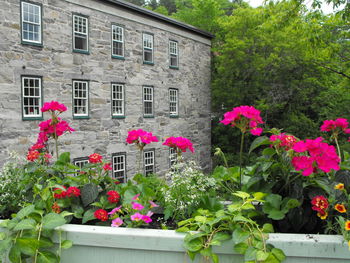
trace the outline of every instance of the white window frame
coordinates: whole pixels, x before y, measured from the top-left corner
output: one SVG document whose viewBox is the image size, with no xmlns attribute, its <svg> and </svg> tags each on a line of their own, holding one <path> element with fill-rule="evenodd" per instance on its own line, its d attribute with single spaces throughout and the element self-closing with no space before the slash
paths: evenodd
<svg viewBox="0 0 350 263">
<path fill-rule="evenodd" d="M 147 33 L 143 33 L 143 62 L 145 63 L 149 63 L 153 64 L 154 62 L 154 36 L 151 34 Z M 145 51 L 150 52 L 151 54 L 151 60 L 145 60 Z"/>
<path fill-rule="evenodd" d="M 42 79 L 41 77 L 29 76 L 22 76 L 21 78 L 22 92 L 22 107 L 23 117 L 24 119 L 37 118 L 42 118 L 42 114 L 41 110 L 42 104 Z M 39 91 L 39 95 L 35 95 L 35 91 L 34 90 L 34 95 L 26 95 L 25 90 L 27 87 L 28 91 L 31 89 L 38 89 Z M 33 105 L 27 104 L 29 105 L 25 105 L 25 99 L 38 99 L 38 104 Z M 33 81 L 35 82 L 38 81 L 39 86 L 26 86 L 25 88 L 25 80 L 28 80 L 28 82 Z M 37 114 L 26 114 L 25 108 L 29 108 L 32 106 L 33 108 L 33 113 L 35 108 L 37 108 L 36 113 Z"/>
<path fill-rule="evenodd" d="M 178 42 L 173 40 L 169 40 L 169 66 L 173 68 L 178 68 L 179 66 L 179 61 L 178 46 Z M 172 57 L 176 58 L 176 65 L 172 65 L 172 61 L 171 59 Z"/>
<path fill-rule="evenodd" d="M 123 183 L 126 182 L 127 182 L 126 167 L 126 153 L 116 153 L 112 155 L 112 178 L 115 179 L 116 179 Z M 122 173 L 122 176 L 116 176 L 117 173 Z"/>
<path fill-rule="evenodd" d="M 74 165 L 79 167 L 81 169 L 75 171 L 77 172 L 74 174 L 79 175 L 79 173 L 86 164 L 89 164 L 89 158 L 87 157 L 78 157 L 80 158 L 75 158 L 73 161 L 73 163 Z"/>
<path fill-rule="evenodd" d="M 112 51 L 112 56 L 117 57 L 124 57 L 124 27 L 116 25 L 112 25 L 111 34 L 112 43 L 111 47 Z M 122 46 L 121 51 L 122 49 L 122 54 L 115 54 L 114 51 L 114 43 L 121 43 Z M 116 30 L 116 34 L 115 32 Z M 115 37 L 116 35 L 116 39 Z"/>
<path fill-rule="evenodd" d="M 73 25 L 72 23 L 73 31 L 73 51 L 84 52 L 89 52 L 89 22 L 88 17 L 76 14 L 73 14 Z M 76 42 L 75 44 L 76 36 L 85 37 L 86 39 L 86 49 L 82 49 L 76 48 Z M 85 21 L 85 32 L 83 31 L 77 31 L 75 30 L 76 20 L 75 18 L 78 18 L 79 22 L 81 20 L 82 22 Z M 82 24 L 82 30 L 83 28 L 84 24 L 83 26 Z M 79 26 L 78 27 L 79 29 Z"/>
<path fill-rule="evenodd" d="M 178 104 L 179 99 L 178 90 L 179 89 L 171 88 L 169 90 L 169 112 L 170 116 L 178 116 L 179 109 Z M 174 109 L 175 107 L 175 111 Z"/>
<path fill-rule="evenodd" d="M 115 117 L 121 117 L 125 116 L 125 88 L 124 84 L 116 83 L 112 83 L 111 88 L 111 98 L 112 116 Z M 121 107 L 121 112 L 122 113 L 115 113 L 115 108 L 120 107 Z M 121 106 L 119 104 L 118 106 L 114 105 L 115 104 L 113 103 L 118 104 L 119 101 L 121 104 Z M 119 88 L 121 88 L 121 91 L 115 91 Z"/>
<path fill-rule="evenodd" d="M 177 162 L 177 153 L 175 148 L 171 147 L 169 149 L 169 163 L 170 167 Z"/>
<path fill-rule="evenodd" d="M 72 109 L 73 117 L 78 117 L 76 118 L 83 117 L 88 117 L 89 115 L 89 81 L 81 80 L 73 80 L 72 89 Z M 85 85 L 86 91 L 86 97 L 80 97 L 75 95 L 75 92 L 76 84 L 80 84 Z M 79 106 L 80 107 L 85 107 L 85 113 L 75 113 L 75 108 Z M 85 102 L 85 106 L 77 105 L 76 106 L 75 100 L 84 100 Z"/>
<path fill-rule="evenodd" d="M 152 174 L 155 173 L 155 150 L 153 149 L 145 151 L 144 152 L 144 173 L 146 177 L 148 174 Z M 151 166 L 151 170 L 150 168 Z"/>
<path fill-rule="evenodd" d="M 153 86 L 143 86 L 143 95 L 142 93 L 143 100 L 143 113 L 144 117 L 154 117 L 154 90 Z M 149 103 L 151 103 L 151 107 L 152 111 L 151 113 L 146 113 L 146 102 Z M 151 91 L 150 93 L 146 93 L 149 91 Z"/>
<path fill-rule="evenodd" d="M 28 43 L 42 44 L 42 7 L 43 6 L 32 3 L 24 1 L 22 1 L 21 4 L 21 37 L 23 42 Z M 40 27 L 39 28 L 38 33 L 38 40 L 25 39 L 24 36 L 24 25 L 25 23 L 29 25 L 36 26 Z M 37 17 L 35 13 L 29 13 L 30 6 L 31 7 L 33 11 L 34 8 L 38 8 L 39 12 L 37 15 L 38 19 L 38 22 L 34 21 L 25 20 L 24 7 L 26 4 L 28 8 L 28 16 L 31 14 L 35 17 Z M 33 33 L 34 35 L 34 31 L 30 31 Z"/>
</svg>

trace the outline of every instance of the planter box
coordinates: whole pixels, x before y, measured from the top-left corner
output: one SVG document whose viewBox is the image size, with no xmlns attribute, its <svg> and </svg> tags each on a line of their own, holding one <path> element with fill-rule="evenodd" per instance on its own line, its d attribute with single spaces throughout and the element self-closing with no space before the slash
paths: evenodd
<svg viewBox="0 0 350 263">
<path fill-rule="evenodd" d="M 72 248 L 62 251 L 62 263 L 91 263 L 101 262 L 130 263 L 176 263 L 191 262 L 182 246 L 184 235 L 171 230 L 134 229 L 126 228 L 116 228 L 95 226 L 73 225 L 68 224 L 59 228 L 63 231 L 62 237 L 66 239 L 72 240 L 74 244 Z M 285 263 L 339 263 L 350 262 L 350 252 L 346 243 L 341 236 L 327 235 L 282 234 L 270 234 L 269 242 L 284 251 L 287 256 Z M 233 242 L 225 242 L 221 247 L 215 247 L 214 251 L 219 254 L 221 263 L 239 263 L 243 262 L 243 256 L 233 252 Z M 198 255 L 196 262 L 204 262 Z"/>
<path fill-rule="evenodd" d="M 68 239 L 73 241 L 73 247 L 67 250 L 62 250 L 61 263 L 94 263 L 98 262 L 121 263 L 190 263 L 191 261 L 183 248 L 183 242 L 184 234 L 169 230 L 137 229 L 79 225 L 68 224 L 58 228 L 62 233 L 62 240 Z M 341 236 L 327 235 L 281 234 L 270 234 L 269 242 L 284 251 L 287 256 L 285 263 L 339 263 L 350 262 L 350 252 L 346 243 Z M 215 247 L 214 251 L 219 255 L 220 263 L 239 263 L 243 262 L 243 256 L 233 252 L 233 242 L 225 242 L 221 247 Z M 206 262 L 198 256 L 195 262 Z"/>
</svg>

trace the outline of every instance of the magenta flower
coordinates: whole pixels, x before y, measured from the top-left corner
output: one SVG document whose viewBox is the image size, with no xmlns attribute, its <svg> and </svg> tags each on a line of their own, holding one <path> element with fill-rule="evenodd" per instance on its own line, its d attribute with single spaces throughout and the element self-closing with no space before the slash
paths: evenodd
<svg viewBox="0 0 350 263">
<path fill-rule="evenodd" d="M 336 130 L 338 128 L 345 133 L 350 133 L 350 131 L 348 128 L 349 124 L 346 118 L 339 118 L 335 120 L 325 120 L 322 125 L 321 124 L 320 130 L 324 132 L 332 132 Z"/>
<path fill-rule="evenodd" d="M 150 208 L 159 207 L 159 205 L 158 205 L 152 201 L 149 201 L 150 205 Z"/>
<path fill-rule="evenodd" d="M 122 219 L 121 218 L 117 218 L 113 220 L 112 219 L 112 223 L 111 226 L 114 227 L 118 227 L 124 223 Z"/>
<path fill-rule="evenodd" d="M 152 220 L 149 216 L 145 215 L 142 215 L 142 219 L 145 223 L 149 223 L 153 221 Z"/>
<path fill-rule="evenodd" d="M 119 206 L 111 210 L 108 214 L 108 215 L 112 215 L 118 212 L 120 213 L 121 211 L 122 213 L 121 208 L 123 206 Z"/>
<path fill-rule="evenodd" d="M 132 199 L 133 200 L 139 200 L 139 198 L 140 194 L 136 194 Z"/>
<path fill-rule="evenodd" d="M 168 146 L 171 148 L 176 148 L 180 150 L 182 151 L 180 152 L 186 152 L 187 148 L 188 149 L 193 153 L 194 151 L 192 142 L 188 139 L 183 137 L 168 137 L 163 144 L 164 145 Z"/>
<path fill-rule="evenodd" d="M 111 164 L 110 163 L 106 163 L 103 167 L 104 170 L 107 171 L 111 171 L 112 169 Z"/>
<path fill-rule="evenodd" d="M 132 202 L 132 209 L 137 210 L 141 210 L 145 207 L 144 206 L 138 203 L 134 202 Z"/>
<path fill-rule="evenodd" d="M 53 101 L 49 102 L 45 102 L 42 108 L 41 109 L 42 112 L 51 111 L 56 111 L 56 110 L 60 112 L 64 112 L 68 109 L 67 108 L 64 104 L 60 104 L 60 103 L 56 101 Z"/>
<path fill-rule="evenodd" d="M 154 135 L 150 132 L 147 132 L 141 129 L 137 129 L 139 130 L 133 130 L 128 132 L 128 136 L 126 140 L 127 143 L 130 144 L 136 143 L 137 144 L 141 144 L 141 143 L 145 144 L 149 144 L 152 142 L 158 142 L 158 140 L 156 136 L 152 136 Z"/>
<path fill-rule="evenodd" d="M 143 215 L 139 213 L 134 213 L 136 214 L 131 215 L 131 217 L 130 217 L 132 221 L 134 221 L 138 222 L 142 220 Z"/>
<path fill-rule="evenodd" d="M 274 145 L 276 145 L 279 147 L 281 147 L 288 151 L 289 150 L 290 150 L 294 147 L 298 140 L 295 136 L 286 134 L 284 133 L 283 133 L 276 135 L 272 135 L 270 136 L 270 140 L 271 142 L 275 142 Z"/>
</svg>

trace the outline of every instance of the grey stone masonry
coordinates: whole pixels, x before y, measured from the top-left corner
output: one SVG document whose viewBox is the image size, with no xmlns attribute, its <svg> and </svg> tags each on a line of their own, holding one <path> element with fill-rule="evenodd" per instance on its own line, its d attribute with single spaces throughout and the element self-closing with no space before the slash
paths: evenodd
<svg viewBox="0 0 350 263">
<path fill-rule="evenodd" d="M 128 131 L 134 129 L 143 129 L 153 133 L 160 141 L 147 146 L 145 150 L 155 148 L 155 172 L 162 175 L 169 167 L 169 148 L 162 145 L 166 137 L 181 136 L 189 138 L 194 143 L 195 155 L 186 153 L 185 157 L 195 159 L 203 169 L 209 169 L 211 164 L 210 153 L 211 148 L 210 121 L 210 81 L 211 37 L 182 27 L 171 22 L 143 14 L 134 10 L 119 6 L 110 1 L 94 0 L 32 0 L 27 2 L 41 6 L 42 18 L 42 45 L 25 44 L 22 40 L 21 11 L 21 0 L 0 0 L 0 167 L 7 160 L 9 151 L 15 151 L 25 155 L 29 147 L 36 141 L 40 120 L 27 120 L 23 118 L 22 107 L 23 103 L 22 76 L 41 76 L 42 103 L 55 100 L 65 104 L 69 109 L 60 116 L 77 131 L 60 137 L 60 152 L 71 151 L 71 158 L 84 157 L 96 152 L 110 160 L 113 153 L 126 152 L 127 176 L 132 176 L 136 171 L 137 148 L 133 145 L 127 145 L 125 141 Z M 73 118 L 72 107 L 72 80 L 88 80 L 89 92 L 89 111 L 88 118 L 82 119 Z M 73 14 L 80 14 L 88 17 L 88 54 L 73 52 Z M 112 118 L 111 109 L 111 83 L 123 83 L 125 91 L 125 118 Z M 111 57 L 111 24 L 121 25 L 124 29 L 124 58 L 120 59 Z M 154 116 L 146 119 L 143 114 L 143 86 L 152 86 L 154 91 Z M 153 33 L 154 53 L 154 64 L 143 64 L 143 32 Z M 169 68 L 169 40 L 175 40 L 178 44 L 178 69 Z M 174 117 L 169 114 L 169 88 L 178 89 L 178 116 Z M 43 113 L 43 120 L 49 119 L 48 113 Z"/>
</svg>

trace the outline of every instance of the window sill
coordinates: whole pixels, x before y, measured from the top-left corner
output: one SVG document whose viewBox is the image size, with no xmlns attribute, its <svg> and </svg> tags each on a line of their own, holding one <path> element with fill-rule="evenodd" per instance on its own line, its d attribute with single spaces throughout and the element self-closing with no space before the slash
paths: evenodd
<svg viewBox="0 0 350 263">
<path fill-rule="evenodd" d="M 125 116 L 113 116 L 112 114 L 112 119 L 125 119 Z"/>
<path fill-rule="evenodd" d="M 123 60 L 125 60 L 125 57 L 121 56 L 114 55 L 110 56 L 114 59 Z"/>
<path fill-rule="evenodd" d="M 90 55 L 90 52 L 88 51 L 83 50 L 79 50 L 73 49 L 73 53 L 78 53 L 83 54 Z"/>
<path fill-rule="evenodd" d="M 42 43 L 38 43 L 25 41 L 22 40 L 21 43 L 23 45 L 32 46 L 39 47 L 43 48 L 43 44 Z"/>
<path fill-rule="evenodd" d="M 169 66 L 170 70 L 171 69 L 179 70 L 179 67 L 173 66 Z"/>
<path fill-rule="evenodd" d="M 145 116 L 144 114 L 143 118 L 154 118 L 154 115 L 147 115 Z"/>
<path fill-rule="evenodd" d="M 170 118 L 179 118 L 179 115 L 169 115 Z"/>
<path fill-rule="evenodd" d="M 90 119 L 90 116 L 74 116 L 73 114 L 73 119 Z"/>
<path fill-rule="evenodd" d="M 25 121 L 42 121 L 43 119 L 43 117 L 24 117 L 23 115 L 22 120 Z"/>
<path fill-rule="evenodd" d="M 148 65 L 152 65 L 153 67 L 154 63 L 155 62 L 144 61 L 143 60 L 143 64 Z"/>
</svg>

